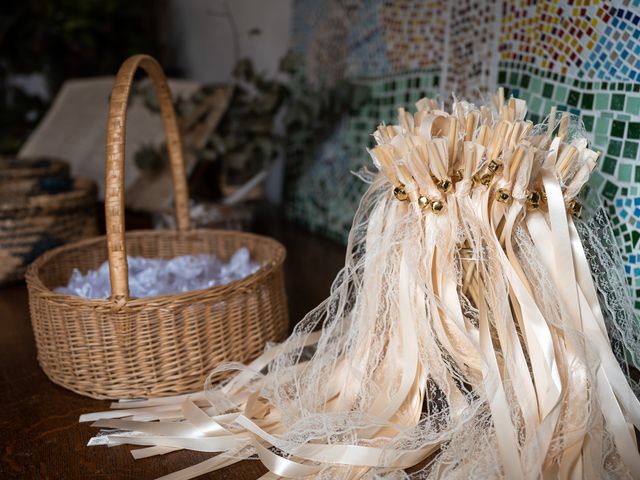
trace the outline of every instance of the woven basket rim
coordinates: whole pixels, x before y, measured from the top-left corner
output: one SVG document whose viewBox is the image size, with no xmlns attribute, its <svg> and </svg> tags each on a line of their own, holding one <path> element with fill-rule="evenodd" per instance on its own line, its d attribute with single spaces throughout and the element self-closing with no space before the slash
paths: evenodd
<svg viewBox="0 0 640 480">
<path fill-rule="evenodd" d="M 90 248 L 95 245 L 102 243 L 106 244 L 106 236 L 104 235 L 64 245 L 48 251 L 39 257 L 28 267 L 25 278 L 32 292 L 55 303 L 64 304 L 77 308 L 86 308 L 113 311 L 128 311 L 142 309 L 149 307 L 158 308 L 171 305 L 173 307 L 183 304 L 192 304 L 196 301 L 202 301 L 211 298 L 224 297 L 230 291 L 238 291 L 251 286 L 260 281 L 282 266 L 286 257 L 286 249 L 280 242 L 272 238 L 254 233 L 226 230 L 202 229 L 193 229 L 187 231 L 165 230 L 137 230 L 126 233 L 127 239 L 164 236 L 186 237 L 204 235 L 210 235 L 232 237 L 241 237 L 270 244 L 270 249 L 273 253 L 274 258 L 264 264 L 254 273 L 242 279 L 222 285 L 179 293 L 128 299 L 124 305 L 117 305 L 110 299 L 89 299 L 74 295 L 57 293 L 45 286 L 39 276 L 41 268 L 45 268 L 49 262 L 54 261 L 59 255 L 71 250 L 82 248 Z"/>
<path fill-rule="evenodd" d="M 0 174 L 9 177 L 20 178 L 30 178 L 29 173 L 37 172 L 51 168 L 69 169 L 69 163 L 57 156 L 39 155 L 26 157 L 22 157 L 11 155 L 0 155 Z M 42 160 L 48 162 L 48 165 L 41 164 Z"/>
<path fill-rule="evenodd" d="M 13 197 L 13 200 L 6 201 L 3 198 L 0 202 L 0 211 L 27 211 L 36 207 L 58 209 L 60 204 L 75 200 L 83 199 L 92 194 L 97 187 L 94 181 L 88 178 L 82 177 L 75 177 L 72 190 L 64 192 L 49 194 L 39 194 L 26 197 L 26 202 L 24 197 Z"/>
</svg>

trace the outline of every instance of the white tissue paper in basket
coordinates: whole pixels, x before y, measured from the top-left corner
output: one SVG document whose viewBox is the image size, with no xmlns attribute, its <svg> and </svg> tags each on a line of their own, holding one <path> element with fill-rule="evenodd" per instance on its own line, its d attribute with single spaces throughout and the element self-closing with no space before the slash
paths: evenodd
<svg viewBox="0 0 640 480">
<path fill-rule="evenodd" d="M 208 254 L 179 256 L 169 260 L 161 259 L 150 259 L 142 257 L 128 257 L 130 297 L 135 298 L 148 297 L 166 294 L 180 293 L 222 285 L 245 278 L 260 269 L 260 264 L 251 260 L 248 248 L 242 247 L 226 262 L 221 261 L 217 256 Z M 83 275 L 78 269 L 74 270 L 67 286 L 53 289 L 58 293 L 69 294 L 92 299 L 105 299 L 111 296 L 110 280 L 108 262 L 106 261 L 96 270 L 91 270 Z"/>
</svg>

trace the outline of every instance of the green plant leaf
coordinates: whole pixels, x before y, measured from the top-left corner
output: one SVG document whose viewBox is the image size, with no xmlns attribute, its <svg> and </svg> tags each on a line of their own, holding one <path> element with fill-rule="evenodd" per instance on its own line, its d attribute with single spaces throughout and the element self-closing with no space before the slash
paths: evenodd
<svg viewBox="0 0 640 480">
<path fill-rule="evenodd" d="M 254 138 L 253 147 L 255 151 L 259 152 L 259 156 L 263 159 L 263 164 L 269 161 L 273 158 L 276 149 L 275 146 L 275 142 L 271 138 L 264 136 L 259 136 Z"/>
</svg>

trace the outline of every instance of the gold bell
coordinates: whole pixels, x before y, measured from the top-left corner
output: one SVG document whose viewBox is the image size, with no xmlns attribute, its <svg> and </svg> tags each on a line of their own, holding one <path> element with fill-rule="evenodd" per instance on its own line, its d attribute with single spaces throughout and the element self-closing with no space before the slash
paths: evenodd
<svg viewBox="0 0 640 480">
<path fill-rule="evenodd" d="M 487 165 L 488 170 L 494 174 L 498 173 L 502 170 L 503 166 L 502 164 L 497 162 L 493 160 Z"/>
<path fill-rule="evenodd" d="M 434 213 L 438 213 L 443 210 L 444 206 L 444 204 L 440 201 L 436 200 L 432 202 L 431 203 L 431 208 Z"/>
<path fill-rule="evenodd" d="M 505 189 L 498 189 L 495 194 L 495 197 L 497 201 L 502 203 L 506 203 L 511 199 L 511 195 L 509 191 Z"/>
<path fill-rule="evenodd" d="M 479 183 L 485 186 L 489 186 L 492 181 L 494 177 L 493 173 L 489 173 L 482 175 L 479 180 Z"/>
<path fill-rule="evenodd" d="M 527 200 L 527 206 L 528 210 L 535 210 L 539 209 L 540 205 L 541 196 L 539 192 L 535 191 L 528 193 Z"/>
<path fill-rule="evenodd" d="M 420 195 L 417 200 L 418 204 L 421 209 L 424 209 L 429 206 L 430 202 L 430 201 L 426 196 L 422 195 Z"/>
<path fill-rule="evenodd" d="M 444 193 L 446 193 L 451 189 L 452 183 L 450 179 L 444 179 L 439 181 L 436 185 L 438 189 Z"/>
<path fill-rule="evenodd" d="M 397 186 L 393 189 L 393 193 L 396 198 L 401 201 L 405 201 L 409 198 L 405 190 L 405 186 L 403 184 L 399 184 L 401 185 Z"/>
<path fill-rule="evenodd" d="M 452 176 L 452 182 L 455 183 L 456 183 L 462 180 L 463 178 L 463 171 L 459 169 L 455 171 Z"/>
<path fill-rule="evenodd" d="M 576 217 L 576 218 L 580 218 L 582 214 L 582 204 L 574 200 L 569 203 L 569 213 Z"/>
</svg>

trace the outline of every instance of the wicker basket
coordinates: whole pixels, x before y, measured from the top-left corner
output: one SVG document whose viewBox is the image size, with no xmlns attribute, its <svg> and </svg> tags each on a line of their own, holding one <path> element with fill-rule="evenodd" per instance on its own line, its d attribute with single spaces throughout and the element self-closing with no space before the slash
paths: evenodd
<svg viewBox="0 0 640 480">
<path fill-rule="evenodd" d="M 222 361 L 246 362 L 260 355 L 267 341 L 281 341 L 288 331 L 288 319 L 282 267 L 285 256 L 284 247 L 273 239 L 245 233 L 190 229 L 187 188 L 182 156 L 182 148 L 170 95 L 162 70 L 155 60 L 145 54 L 128 58 L 120 69 L 111 95 L 107 137 L 107 177 L 105 199 L 107 236 L 80 242 L 50 251 L 33 263 L 27 274 L 32 322 L 41 366 L 51 380 L 78 393 L 95 398 L 129 398 L 171 395 L 201 389 L 207 374 Z M 165 128 L 174 186 L 177 231 L 138 231 L 125 235 L 123 214 L 125 113 L 133 75 L 139 66 L 152 78 L 158 96 Z M 254 259 L 263 265 L 255 274 L 227 285 L 185 293 L 137 299 L 129 298 L 126 254 L 167 259 L 178 255 L 211 253 L 227 260 L 240 246 L 246 246 Z M 73 268 L 83 271 L 96 268 L 108 258 L 113 297 L 106 300 L 93 300 L 53 293 L 52 288 L 67 284 Z"/>
<path fill-rule="evenodd" d="M 70 175 L 70 168 L 68 163 L 58 159 L 41 157 L 37 158 L 18 158 L 10 156 L 0 156 L 0 202 L 7 203 L 25 202 L 25 197 L 40 195 L 47 195 L 68 192 L 74 188 L 74 182 Z"/>
<path fill-rule="evenodd" d="M 34 191 L 33 179 L 23 178 L 0 183 L 0 287 L 23 278 L 27 266 L 40 255 L 51 248 L 97 235 L 97 227 L 95 218 L 96 194 L 96 186 L 92 181 L 85 179 L 70 180 L 70 190 L 62 193 L 50 194 Z"/>
<path fill-rule="evenodd" d="M 35 179 L 53 176 L 69 176 L 69 164 L 61 160 L 50 158 L 30 158 L 26 159 L 4 156 L 0 156 L 0 183 L 22 179 Z"/>
</svg>

